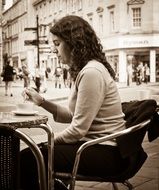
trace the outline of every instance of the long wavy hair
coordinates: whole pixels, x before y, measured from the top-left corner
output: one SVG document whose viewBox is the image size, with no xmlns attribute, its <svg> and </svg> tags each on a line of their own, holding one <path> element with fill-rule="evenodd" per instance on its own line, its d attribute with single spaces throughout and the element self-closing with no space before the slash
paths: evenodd
<svg viewBox="0 0 159 190">
<path fill-rule="evenodd" d="M 76 77 L 80 71 L 88 62 L 89 61 L 94 59 L 100 62 L 106 67 L 113 79 L 115 79 L 115 72 L 107 61 L 105 55 L 103 51 L 103 48 L 98 37 L 97 36 L 95 32 L 89 23 L 85 20 L 78 16 L 70 15 L 64 17 L 56 22 L 55 24 L 50 30 L 51 33 L 59 37 L 70 47 L 71 51 L 71 60 L 69 72 L 74 81 Z"/>
</svg>

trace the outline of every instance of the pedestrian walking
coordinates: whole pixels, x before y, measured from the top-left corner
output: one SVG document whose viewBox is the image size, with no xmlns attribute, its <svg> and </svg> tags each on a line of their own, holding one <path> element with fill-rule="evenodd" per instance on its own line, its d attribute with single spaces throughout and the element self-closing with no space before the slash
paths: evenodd
<svg viewBox="0 0 159 190">
<path fill-rule="evenodd" d="M 17 69 L 13 67 L 13 81 L 16 82 L 17 76 Z"/>
<path fill-rule="evenodd" d="M 18 68 L 18 74 L 17 75 L 20 80 L 24 79 L 23 78 L 23 72 L 21 68 Z"/>
<path fill-rule="evenodd" d="M 5 96 L 7 96 L 9 92 L 10 96 L 13 96 L 12 89 L 12 83 L 14 79 L 14 73 L 15 75 L 13 66 L 11 66 L 9 61 L 7 61 L 6 66 L 5 66 L 2 74 L 3 80 L 5 84 Z"/>
<path fill-rule="evenodd" d="M 132 64 L 128 64 L 127 69 L 127 84 L 129 87 L 132 83 L 132 81 L 133 73 Z"/>
<path fill-rule="evenodd" d="M 144 76 L 145 80 L 146 85 L 149 81 L 150 75 L 150 69 L 147 63 L 144 65 L 144 74 L 145 78 Z"/>
<path fill-rule="evenodd" d="M 64 65 L 63 70 L 63 78 L 64 86 L 67 87 L 68 87 L 68 70 Z"/>
<path fill-rule="evenodd" d="M 143 62 L 140 61 L 137 67 L 136 68 L 135 75 L 136 73 L 136 84 L 138 85 L 142 84 L 142 83 L 144 79 L 144 69 Z"/>
<path fill-rule="evenodd" d="M 26 65 L 23 65 L 22 68 L 23 76 L 24 84 L 24 88 L 25 88 L 29 87 L 30 83 L 30 76 L 29 75 L 30 73 Z"/>
<path fill-rule="evenodd" d="M 58 88 L 56 87 L 61 88 L 62 78 L 62 69 L 60 65 L 58 65 L 55 69 L 55 74 L 54 72 L 55 78 L 55 88 Z"/>
<path fill-rule="evenodd" d="M 73 165 L 76 151 L 82 143 L 100 137 L 125 129 L 125 124 L 124 115 L 122 111 L 121 102 L 115 80 L 115 75 L 114 71 L 110 65 L 106 60 L 105 54 L 102 50 L 102 46 L 90 24 L 82 18 L 74 15 L 70 15 L 62 18 L 51 28 L 52 37 L 57 55 L 63 64 L 68 65 L 71 78 L 74 82 L 72 85 L 69 100 L 68 108 L 53 101 L 46 100 L 32 88 L 26 89 L 24 92 L 28 99 L 38 105 L 45 109 L 53 115 L 55 121 L 63 123 L 70 123 L 65 130 L 57 134 L 55 134 L 54 139 L 55 144 L 54 149 L 54 172 L 72 172 Z M 123 158 L 120 154 L 116 141 L 110 141 L 103 144 L 98 144 L 85 150 L 81 160 L 78 172 L 81 174 L 99 176 L 97 175 L 110 176 L 122 171 L 128 165 L 128 158 Z M 36 161 L 28 148 L 21 152 L 21 179 L 22 189 L 38 189 L 38 185 L 36 165 Z M 41 147 L 41 149 L 46 159 L 47 154 L 47 147 L 44 143 Z M 95 163 L 97 163 L 95 168 Z M 32 181 L 32 183 L 27 182 Z"/>
<path fill-rule="evenodd" d="M 36 66 L 35 73 L 34 82 L 35 80 L 36 91 L 39 92 L 40 92 L 41 80 L 41 75 L 39 66 Z"/>
</svg>

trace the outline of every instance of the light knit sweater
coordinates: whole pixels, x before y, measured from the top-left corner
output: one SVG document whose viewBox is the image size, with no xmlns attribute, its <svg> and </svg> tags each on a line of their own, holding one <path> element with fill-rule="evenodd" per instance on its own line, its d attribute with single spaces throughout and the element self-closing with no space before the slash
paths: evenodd
<svg viewBox="0 0 159 190">
<path fill-rule="evenodd" d="M 60 104 L 57 108 L 57 116 L 54 120 L 58 122 L 65 123 L 70 122 L 70 125 L 63 131 L 59 133 L 55 140 L 56 143 L 72 143 L 81 140 L 86 140 L 86 141 L 107 135 L 121 130 L 125 128 L 124 115 L 122 111 L 120 98 L 116 84 L 103 64 L 100 63 L 94 60 L 92 60 L 80 71 L 72 88 L 69 98 L 69 104 L 68 108 L 63 108 Z M 111 141 L 104 144 L 116 145 L 115 141 Z"/>
</svg>

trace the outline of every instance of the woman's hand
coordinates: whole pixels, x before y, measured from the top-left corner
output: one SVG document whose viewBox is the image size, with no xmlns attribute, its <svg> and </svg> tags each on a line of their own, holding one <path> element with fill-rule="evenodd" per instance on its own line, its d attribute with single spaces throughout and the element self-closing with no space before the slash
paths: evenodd
<svg viewBox="0 0 159 190">
<path fill-rule="evenodd" d="M 26 100 L 34 102 L 35 104 L 39 106 L 39 104 L 40 106 L 43 101 L 43 97 L 39 95 L 39 93 L 35 90 L 32 88 L 26 88 L 22 94 L 23 96 Z"/>
</svg>

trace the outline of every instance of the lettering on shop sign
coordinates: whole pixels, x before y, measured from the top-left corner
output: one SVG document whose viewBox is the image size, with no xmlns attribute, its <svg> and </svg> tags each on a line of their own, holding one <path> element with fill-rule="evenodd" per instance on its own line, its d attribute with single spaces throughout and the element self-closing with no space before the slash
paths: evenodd
<svg viewBox="0 0 159 190">
<path fill-rule="evenodd" d="M 147 40 L 141 40 L 137 41 L 124 41 L 123 44 L 125 46 L 144 46 L 149 44 L 149 41 Z"/>
</svg>

